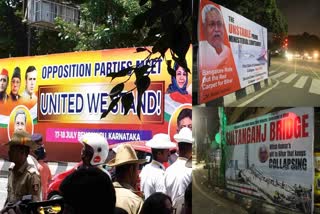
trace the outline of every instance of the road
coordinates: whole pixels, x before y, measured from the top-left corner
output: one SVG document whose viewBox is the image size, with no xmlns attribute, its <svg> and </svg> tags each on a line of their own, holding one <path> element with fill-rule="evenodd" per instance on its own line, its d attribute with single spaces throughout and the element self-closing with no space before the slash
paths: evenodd
<svg viewBox="0 0 320 214">
<path fill-rule="evenodd" d="M 226 199 L 215 193 L 209 188 L 204 185 L 207 178 L 206 174 L 208 173 L 204 170 L 193 168 L 193 178 L 192 201 L 192 205 L 193 213 L 210 214 L 214 213 L 233 214 L 235 213 L 240 214 L 244 214 L 249 213 L 245 209 L 231 201 Z"/>
<path fill-rule="evenodd" d="M 267 107 L 277 107 L 281 106 L 285 107 L 294 106 L 320 106 L 320 60 L 311 60 L 293 59 L 290 61 L 284 58 L 273 58 L 271 62 L 271 66 L 269 70 L 269 78 L 271 78 L 275 84 L 272 85 L 247 96 L 231 104 L 230 106 L 246 106 L 248 107 L 253 106 L 258 107 L 262 106 Z"/>
</svg>

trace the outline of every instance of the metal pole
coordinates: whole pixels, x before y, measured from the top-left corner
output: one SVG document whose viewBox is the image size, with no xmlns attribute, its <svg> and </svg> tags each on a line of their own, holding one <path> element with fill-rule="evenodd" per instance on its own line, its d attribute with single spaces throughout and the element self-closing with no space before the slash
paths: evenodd
<svg viewBox="0 0 320 214">
<path fill-rule="evenodd" d="M 31 47 L 30 42 L 31 44 L 31 29 L 30 25 L 27 25 L 28 29 L 27 37 L 28 41 L 28 50 L 26 51 L 28 51 L 27 55 L 30 56 L 30 51 Z"/>
</svg>

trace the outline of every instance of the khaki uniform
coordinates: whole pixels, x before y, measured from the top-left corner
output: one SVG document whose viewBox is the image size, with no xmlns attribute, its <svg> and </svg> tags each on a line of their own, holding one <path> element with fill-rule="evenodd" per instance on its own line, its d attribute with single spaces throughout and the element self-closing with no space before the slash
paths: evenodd
<svg viewBox="0 0 320 214">
<path fill-rule="evenodd" d="M 37 170 L 31 165 L 26 161 L 25 162 L 19 169 L 15 169 L 11 167 L 10 166 L 9 173 L 7 189 L 8 193 L 6 203 L 12 202 L 13 203 L 17 202 L 17 201 L 21 200 L 24 195 L 32 195 L 32 200 L 35 201 L 40 201 L 41 185 L 40 180 L 40 176 Z"/>
<path fill-rule="evenodd" d="M 122 208 L 128 212 L 128 214 L 139 214 L 141 210 L 143 203 L 143 202 L 142 198 L 135 194 L 134 191 L 133 187 L 132 187 L 128 184 L 123 184 L 125 183 L 120 184 L 119 182 L 114 182 L 113 184 L 115 189 L 116 197 L 116 207 Z"/>
</svg>

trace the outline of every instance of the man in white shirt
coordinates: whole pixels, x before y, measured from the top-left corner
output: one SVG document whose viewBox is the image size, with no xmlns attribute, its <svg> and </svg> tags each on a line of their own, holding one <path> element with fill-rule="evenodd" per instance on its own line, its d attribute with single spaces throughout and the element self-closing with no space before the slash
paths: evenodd
<svg viewBox="0 0 320 214">
<path fill-rule="evenodd" d="M 202 17 L 203 29 L 206 40 L 200 41 L 199 46 L 199 57 L 200 67 L 206 69 L 215 69 L 220 66 L 226 63 L 230 55 L 230 49 L 224 43 L 224 21 L 222 16 L 220 10 L 213 5 L 208 3 L 202 10 Z"/>
<path fill-rule="evenodd" d="M 186 167 L 187 160 L 191 158 L 192 154 L 192 144 L 193 140 L 192 136 L 192 132 L 189 128 L 185 127 L 180 130 L 180 132 L 173 137 L 178 142 L 179 152 L 179 156 L 177 160 L 172 165 L 168 167 L 165 173 L 164 180 L 166 190 L 166 194 L 171 197 L 174 206 L 177 210 L 181 210 L 185 191 L 187 187 L 191 181 L 192 177 L 192 168 Z"/>
<path fill-rule="evenodd" d="M 152 149 L 153 160 L 143 168 L 140 174 L 141 181 L 140 183 L 141 187 L 141 191 L 143 191 L 146 200 L 152 193 L 159 192 L 165 192 L 164 181 L 164 176 L 165 168 L 163 163 L 168 161 L 168 158 L 170 154 L 169 149 L 176 147 L 174 143 L 170 141 L 169 135 L 161 133 L 154 135 L 152 139 L 145 144 Z"/>
</svg>

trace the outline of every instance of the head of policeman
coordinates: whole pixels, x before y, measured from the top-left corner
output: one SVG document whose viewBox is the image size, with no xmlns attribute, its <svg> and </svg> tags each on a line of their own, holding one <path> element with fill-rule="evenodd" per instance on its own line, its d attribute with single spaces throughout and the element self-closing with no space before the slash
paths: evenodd
<svg viewBox="0 0 320 214">
<path fill-rule="evenodd" d="M 11 139 L 6 145 L 10 146 L 9 147 L 8 153 L 9 157 L 9 161 L 14 162 L 17 166 L 21 165 L 25 162 L 30 151 L 31 148 L 31 150 L 35 150 L 38 148 L 38 144 L 37 144 L 32 140 L 32 136 L 27 132 L 22 130 L 20 131 L 15 131 Z"/>
<path fill-rule="evenodd" d="M 95 133 L 86 133 L 79 138 L 79 142 L 83 144 L 83 148 L 81 153 L 81 157 L 84 166 L 94 166 L 102 164 L 106 162 L 108 155 L 109 150 L 109 146 L 107 140 L 101 134 Z"/>
<path fill-rule="evenodd" d="M 161 163 L 166 162 L 167 162 L 170 155 L 170 149 L 177 147 L 175 143 L 171 142 L 170 137 L 168 134 L 160 133 L 157 134 L 155 134 L 151 140 L 147 141 L 146 146 L 150 147 L 152 151 L 152 153 L 153 159 Z"/>
<path fill-rule="evenodd" d="M 44 145 L 42 141 L 42 135 L 38 133 L 34 133 L 32 136 L 32 141 L 34 141 L 37 145 L 38 143 L 38 147 L 37 149 L 33 151 L 35 156 L 36 156 L 37 160 L 44 160 L 46 157 L 46 151 L 44 147 Z"/>
<path fill-rule="evenodd" d="M 136 187 L 139 173 L 138 174 L 139 165 L 144 163 L 148 160 L 144 159 L 138 159 L 136 152 L 133 147 L 129 144 L 123 143 L 118 146 L 116 152 L 115 158 L 111 160 L 108 162 L 108 166 L 113 167 L 115 167 L 115 174 L 116 180 L 120 182 L 124 182 L 129 184 L 133 187 Z"/>
<path fill-rule="evenodd" d="M 189 159 L 192 155 L 192 145 L 193 141 L 192 132 L 189 128 L 185 127 L 181 129 L 179 133 L 174 135 L 174 138 L 175 140 L 178 144 L 179 152 L 179 156 L 182 157 Z"/>
</svg>

